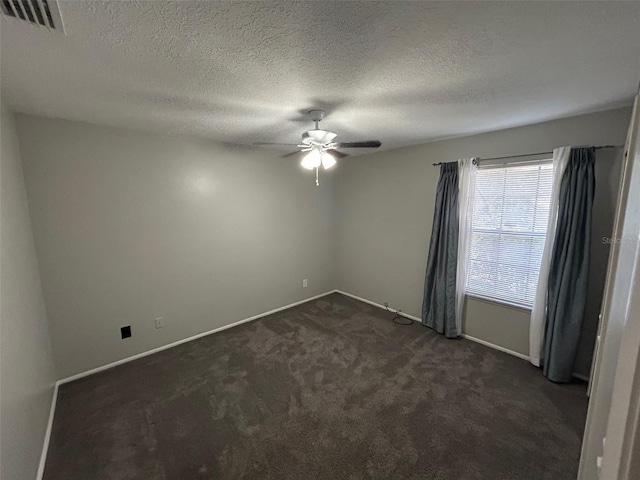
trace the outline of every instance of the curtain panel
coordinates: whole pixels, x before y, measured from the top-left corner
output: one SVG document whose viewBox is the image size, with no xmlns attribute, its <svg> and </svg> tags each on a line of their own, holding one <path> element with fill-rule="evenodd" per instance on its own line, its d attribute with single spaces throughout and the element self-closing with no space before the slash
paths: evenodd
<svg viewBox="0 0 640 480">
<path fill-rule="evenodd" d="M 422 313 L 422 323 L 449 338 L 455 338 L 460 334 L 456 317 L 456 295 L 458 256 L 458 240 L 459 234 L 458 201 L 459 191 L 458 162 L 441 163 L 439 180 L 437 186 L 432 230 L 425 279 Z"/>
<path fill-rule="evenodd" d="M 477 169 L 475 162 L 475 158 L 467 158 L 458 160 L 459 192 L 459 196 L 458 200 L 459 210 L 458 224 L 459 226 L 457 264 L 456 293 L 456 326 L 458 335 L 462 335 L 462 322 L 466 290 L 466 279 L 470 253 L 472 220 L 471 201 L 475 187 L 475 177 Z"/>
<path fill-rule="evenodd" d="M 569 160 L 563 175 L 560 189 L 557 226 L 549 272 L 547 295 L 547 310 L 544 343 L 543 370 L 544 375 L 554 382 L 571 382 L 573 367 L 581 332 L 587 293 L 592 213 L 595 188 L 595 148 L 588 148 L 572 148 Z"/>
<path fill-rule="evenodd" d="M 549 271 L 556 233 L 561 184 L 564 172 L 569 160 L 571 148 L 567 146 L 554 149 L 553 154 L 553 163 L 554 175 L 551 196 L 550 210 L 547 229 L 547 233 L 540 267 L 535 297 L 530 320 L 529 352 L 530 362 L 536 366 L 541 366 L 547 309 L 547 295 Z"/>
</svg>

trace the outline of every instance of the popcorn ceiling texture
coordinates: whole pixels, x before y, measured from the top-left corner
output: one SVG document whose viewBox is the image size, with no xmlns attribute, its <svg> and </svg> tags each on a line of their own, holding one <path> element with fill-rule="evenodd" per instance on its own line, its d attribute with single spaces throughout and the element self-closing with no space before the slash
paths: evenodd
<svg viewBox="0 0 640 480">
<path fill-rule="evenodd" d="M 118 126 L 200 135 L 224 142 L 246 144 L 256 141 L 297 142 L 302 132 L 312 125 L 303 113 L 311 107 L 325 108 L 329 114 L 322 126 L 339 133 L 338 141 L 380 139 L 387 148 L 520 125 L 630 104 L 640 76 L 640 2 L 437 2 L 301 2 L 59 1 L 67 36 L 56 35 L 13 19 L 2 18 L 2 91 L 8 106 L 20 112 Z"/>
</svg>

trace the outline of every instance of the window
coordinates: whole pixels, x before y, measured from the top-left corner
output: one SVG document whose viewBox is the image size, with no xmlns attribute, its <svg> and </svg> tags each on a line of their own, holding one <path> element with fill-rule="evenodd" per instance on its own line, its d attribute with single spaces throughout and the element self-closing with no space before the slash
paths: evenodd
<svg viewBox="0 0 640 480">
<path fill-rule="evenodd" d="M 479 167 L 476 173 L 470 208 L 472 216 L 470 253 L 466 283 L 466 290 L 469 295 L 482 297 L 530 308 L 533 304 L 546 234 L 549 215 L 553 172 L 551 159 L 533 164 Z"/>
</svg>

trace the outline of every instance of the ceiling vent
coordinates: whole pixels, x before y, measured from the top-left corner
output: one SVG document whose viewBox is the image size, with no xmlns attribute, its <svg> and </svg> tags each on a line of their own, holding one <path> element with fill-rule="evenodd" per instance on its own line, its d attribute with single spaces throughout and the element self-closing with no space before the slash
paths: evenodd
<svg viewBox="0 0 640 480">
<path fill-rule="evenodd" d="M 8 18 L 23 22 L 26 22 L 32 25 L 44 28 L 64 34 L 64 30 L 57 0 L 0 0 L 0 5 L 4 16 Z"/>
</svg>

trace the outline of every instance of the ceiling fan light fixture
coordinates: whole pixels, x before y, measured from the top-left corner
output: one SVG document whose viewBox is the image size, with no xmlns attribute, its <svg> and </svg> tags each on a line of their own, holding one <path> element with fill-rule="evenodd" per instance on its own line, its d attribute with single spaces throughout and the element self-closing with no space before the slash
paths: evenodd
<svg viewBox="0 0 640 480">
<path fill-rule="evenodd" d="M 320 166 L 322 161 L 322 154 L 318 150 L 314 148 L 302 159 L 301 163 L 302 167 L 307 168 L 305 169 L 312 170 Z"/>
<path fill-rule="evenodd" d="M 336 160 L 333 155 L 330 154 L 326 152 L 324 152 L 321 159 L 322 164 L 324 168 L 324 169 L 328 169 L 332 167 L 336 164 Z"/>
<path fill-rule="evenodd" d="M 309 145 L 318 144 L 326 144 L 331 142 L 335 139 L 337 135 L 336 133 L 320 129 L 316 129 L 307 131 L 302 134 L 302 140 L 303 144 Z"/>
</svg>

